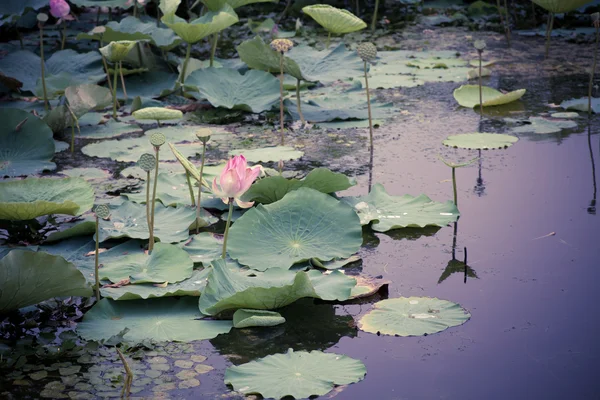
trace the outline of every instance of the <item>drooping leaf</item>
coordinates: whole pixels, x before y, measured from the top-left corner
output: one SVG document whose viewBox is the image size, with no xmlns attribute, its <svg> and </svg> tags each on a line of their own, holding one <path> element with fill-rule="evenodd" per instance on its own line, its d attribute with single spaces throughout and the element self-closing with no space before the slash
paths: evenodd
<svg viewBox="0 0 600 400">
<path fill-rule="evenodd" d="M 233 316 L 233 326 L 238 329 L 252 327 L 267 327 L 279 325 L 285 323 L 285 319 L 278 313 L 273 311 L 245 309 L 237 309 Z"/>
<path fill-rule="evenodd" d="M 236 47 L 236 49 L 242 61 L 247 64 L 250 68 L 273 73 L 280 73 L 280 54 L 271 48 L 269 44 L 265 43 L 259 35 L 251 39 L 244 41 Z M 288 74 L 298 79 L 305 79 L 297 63 L 289 57 L 284 56 L 284 73 Z"/>
<path fill-rule="evenodd" d="M 0 126 L 0 176 L 17 176 L 38 174 L 44 170 L 54 170 L 57 166 L 50 160 L 54 157 L 55 147 L 52 131 L 45 122 L 33 115 L 23 110 L 11 109 L 0 109 L 0 118 L 2 122 Z"/>
<path fill-rule="evenodd" d="M 287 354 L 275 354 L 242 365 L 230 367 L 225 371 L 225 383 L 231 385 L 235 390 L 245 394 L 259 394 L 266 398 L 274 398 L 278 399 L 289 396 L 296 398 L 305 398 L 324 395 L 331 391 L 335 385 L 346 385 L 357 382 L 363 379 L 366 373 L 366 368 L 361 361 L 339 354 L 316 351 L 309 352 L 301 351 L 294 352 L 290 347 Z"/>
<path fill-rule="evenodd" d="M 35 252 L 17 249 L 10 252 L 0 260 L 0 313 L 2 314 L 55 297 L 70 296 L 90 296 L 92 292 L 84 276 L 73 264 L 68 262 L 62 257 L 40 252 Z"/>
<path fill-rule="evenodd" d="M 194 97 L 207 99 L 214 107 L 223 107 L 229 109 L 236 109 L 256 113 L 269 110 L 279 101 L 280 93 L 279 80 L 266 71 L 251 70 L 242 75 L 237 70 L 229 68 L 210 68 L 197 70 L 190 74 L 186 82 L 186 87 L 193 88 L 198 92 L 190 92 Z"/>
<path fill-rule="evenodd" d="M 229 234 L 228 250 L 231 257 L 243 264 L 259 270 L 271 268 L 288 268 L 295 263 L 314 258 L 325 261 L 335 258 L 345 258 L 357 252 L 362 242 L 362 231 L 358 217 L 350 207 L 327 195 L 310 188 L 300 188 L 289 193 L 281 200 L 265 206 L 261 205 L 251 209 L 236 221 L 231 228 Z"/>
<path fill-rule="evenodd" d="M 421 336 L 440 332 L 450 327 L 461 325 L 470 318 L 470 314 L 457 304 L 449 301 L 426 297 L 403 297 L 383 300 L 375 304 L 373 309 L 359 320 L 360 329 L 367 332 L 401 336 Z"/>
<path fill-rule="evenodd" d="M 435 202 L 425 195 L 415 197 L 410 195 L 398 196 L 390 196 L 385 190 L 384 186 L 380 184 L 375 184 L 368 196 L 350 197 L 341 198 L 343 201 L 353 206 L 360 218 L 361 224 L 365 225 L 374 222 L 371 226 L 374 231 L 383 232 L 397 228 L 435 226 L 443 227 L 457 220 L 460 215 L 458 210 L 452 201 L 441 203 Z"/>
<path fill-rule="evenodd" d="M 222 334 L 229 332 L 232 327 L 232 321 L 223 321 L 201 320 L 202 316 L 198 310 L 196 297 L 184 297 L 179 299 L 169 298 L 123 301 L 116 302 L 108 299 L 103 299 L 92 308 L 84 317 L 77 327 L 78 334 L 86 340 L 103 340 L 115 335 L 126 329 L 130 329 L 124 336 L 124 340 L 129 343 L 138 343 L 148 340 L 160 342 L 172 341 L 183 342 L 210 339 Z"/>
<path fill-rule="evenodd" d="M 112 96 L 110 90 L 106 88 L 93 84 L 83 84 L 75 86 L 67 87 L 65 90 L 65 96 L 69 103 L 70 108 L 73 113 L 78 118 L 90 111 L 99 108 L 101 109 L 111 104 Z"/>
<path fill-rule="evenodd" d="M 79 215 L 92 208 L 94 198 L 94 191 L 89 183 L 80 178 L 64 178 L 60 179 L 46 178 L 30 178 L 26 179 L 0 182 L 0 219 L 13 220 L 29 220 L 43 215 L 56 214 Z"/>
<path fill-rule="evenodd" d="M 166 25 L 170 28 L 180 37 L 186 42 L 193 44 L 214 33 L 216 33 L 238 22 L 238 17 L 234 10 L 227 4 L 217 11 L 210 11 L 202 16 L 188 23 L 188 22 L 172 13 L 165 13 L 161 20 Z"/>
<path fill-rule="evenodd" d="M 302 11 L 310 16 L 325 29 L 330 32 L 336 34 L 341 34 L 353 32 L 363 29 L 367 27 L 366 23 L 348 11 L 343 9 L 339 9 L 326 4 L 318 4 L 304 7 Z"/>
<path fill-rule="evenodd" d="M 445 146 L 457 148 L 470 149 L 492 150 L 497 149 L 503 149 L 509 147 L 518 141 L 518 138 L 514 136 L 504 134 L 488 133 L 471 133 L 467 134 L 459 134 L 450 136 L 442 142 Z"/>
<path fill-rule="evenodd" d="M 272 162 L 282 160 L 293 160 L 301 158 L 305 153 L 290 146 L 275 146 L 273 147 L 268 147 L 256 149 L 246 149 L 232 150 L 229 152 L 229 156 L 242 155 L 250 162 L 256 163 L 261 162 Z"/>
<path fill-rule="evenodd" d="M 526 91 L 525 89 L 521 89 L 511 92 L 503 94 L 503 93 L 495 89 L 484 86 L 482 88 L 482 98 L 484 107 L 491 106 L 496 106 L 510 103 L 519 99 L 524 95 Z M 455 99 L 461 106 L 471 108 L 479 105 L 479 85 L 463 85 L 455 90 L 453 93 Z"/>
</svg>

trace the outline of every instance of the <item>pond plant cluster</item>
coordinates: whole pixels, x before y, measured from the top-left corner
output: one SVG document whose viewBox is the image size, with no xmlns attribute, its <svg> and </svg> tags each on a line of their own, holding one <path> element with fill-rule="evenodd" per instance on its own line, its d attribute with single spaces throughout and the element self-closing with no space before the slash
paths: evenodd
<svg viewBox="0 0 600 400">
<path fill-rule="evenodd" d="M 480 160 L 482 150 L 505 149 L 518 141 L 514 135 L 479 132 L 449 136 L 440 145 L 478 151 L 478 156 L 466 162 L 442 161 L 452 169 L 453 201 L 437 202 L 424 195 L 392 195 L 372 179 L 375 129 L 400 111 L 375 95 L 378 88 L 416 87 L 430 81 L 458 82 L 476 78 L 479 84 L 459 86 L 453 93 L 458 104 L 485 114 L 485 108 L 517 101 L 526 89 L 506 93 L 481 84 L 494 62 L 482 60 L 487 45 L 479 39 L 473 43 L 480 57 L 470 64 L 452 52 L 379 51 L 373 42 L 339 42 L 337 38 L 367 29 L 367 23 L 348 10 L 320 4 L 303 7 L 304 20 L 312 19 L 326 31 L 323 41 L 307 38 L 299 18 L 293 30 L 285 31 L 272 19 L 248 25 L 256 36 L 241 41 L 235 48 L 239 58 L 218 59 L 219 42 L 231 44 L 227 31 L 240 21 L 238 9 L 261 0 L 204 0 L 182 5 L 180 0 L 101 0 L 10 1 L 0 4 L 3 28 L 17 31 L 20 43 L 3 44 L 0 71 L 2 90 L 10 94 L 0 109 L 0 222 L 4 243 L 0 249 L 0 309 L 5 339 L 45 342 L 50 346 L 35 355 L 40 359 L 72 350 L 115 351 L 123 365 L 122 396 L 127 397 L 135 390 L 136 370 L 130 365 L 137 349 L 159 343 L 199 341 L 232 335 L 236 330 L 285 324 L 283 309 L 307 298 L 324 303 L 362 302 L 373 307 L 354 323 L 363 332 L 401 337 L 429 335 L 465 323 L 472 315 L 455 302 L 431 297 L 396 297 L 375 301 L 389 282 L 354 271 L 365 231 L 385 232 L 410 228 L 445 227 L 459 219 L 456 169 Z M 237 392 L 273 398 L 325 395 L 337 386 L 359 382 L 368 373 L 362 361 L 340 354 L 292 349 L 227 368 L 223 380 Z M 369 128 L 368 191 L 364 196 L 338 196 L 357 182 L 341 173 L 318 167 L 301 174 L 288 168 L 305 153 L 284 143 L 295 132 L 310 133 L 315 126 L 326 128 Z M 216 124 L 242 120 L 250 129 L 267 131 L 265 143 L 278 145 L 250 148 L 252 134 L 243 140 Z M 77 324 L 63 323 L 58 337 L 30 319 L 38 308 Z M 19 369 L 28 362 L 10 346 L 3 346 L 2 367 Z M 94 156 L 127 169 L 111 173 L 85 164 Z M 564 106 L 592 112 L 598 103 L 591 95 Z M 14 382 L 43 379 L 45 371 L 31 365 L 29 374 L 16 372 Z M 531 125 L 570 127 L 568 116 L 553 120 L 540 118 Z M 193 357 L 179 363 L 205 372 L 212 369 Z M 85 167 L 58 170 L 58 164 L 78 159 Z M 191 56 L 205 42 L 206 61 Z M 178 388 L 197 387 L 193 373 Z M 379 22 L 376 10 L 369 10 L 373 32 Z M 57 385 L 43 389 L 50 398 L 62 389 Z M 473 277 L 466 259 L 456 267 Z M 70 366 L 59 367 L 62 377 L 72 375 Z M 114 9 L 131 13 L 115 21 Z M 68 345 L 51 347 L 57 340 Z"/>
</svg>

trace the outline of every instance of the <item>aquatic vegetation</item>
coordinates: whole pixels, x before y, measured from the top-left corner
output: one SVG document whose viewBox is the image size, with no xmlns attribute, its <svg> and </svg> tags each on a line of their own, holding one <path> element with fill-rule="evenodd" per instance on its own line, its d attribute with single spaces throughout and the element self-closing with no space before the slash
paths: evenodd
<svg viewBox="0 0 600 400">
<path fill-rule="evenodd" d="M 99 49 L 104 59 L 114 63 L 113 80 L 112 86 L 113 96 L 113 118 L 116 119 L 117 115 L 118 102 L 117 97 L 117 79 L 119 73 L 121 77 L 122 87 L 126 97 L 125 82 L 123 76 L 123 68 L 122 63 L 125 59 L 131 50 L 135 47 L 138 42 L 136 41 L 114 41 Z M 109 73 L 107 69 L 107 74 Z"/>
<path fill-rule="evenodd" d="M 504 149 L 510 147 L 519 140 L 517 137 L 505 134 L 483 133 L 470 133 L 468 134 L 464 134 L 450 135 L 442 142 L 445 146 L 473 150 L 485 150 Z"/>
<path fill-rule="evenodd" d="M 95 261 L 94 270 L 95 282 L 94 289 L 96 297 L 96 301 L 100 301 L 100 289 L 99 266 L 99 219 L 108 219 L 110 214 L 109 206 L 103 205 L 99 205 L 94 209 L 95 219 L 95 240 L 94 263 Z"/>
<path fill-rule="evenodd" d="M 471 85 L 462 85 L 453 92 L 453 95 L 455 99 L 461 106 L 471 108 L 480 105 L 484 107 L 496 106 L 510 103 L 520 99 L 525 93 L 527 89 L 520 89 L 507 93 L 503 93 L 490 87 L 485 86 L 481 87 L 481 94 L 483 102 L 480 103 L 479 96 L 479 86 Z"/>
<path fill-rule="evenodd" d="M 43 91 L 43 95 L 44 105 L 45 111 L 48 111 L 50 107 L 48 100 L 48 96 L 46 87 L 45 74 L 46 76 L 45 69 L 44 46 L 43 41 L 43 29 L 44 23 L 48 21 L 48 17 L 45 13 L 41 13 L 37 15 L 38 27 L 40 31 L 40 49 L 41 71 L 41 79 Z"/>
<path fill-rule="evenodd" d="M 482 82 L 483 73 L 482 68 L 482 57 L 483 51 L 486 47 L 486 43 L 482 40 L 478 40 L 474 42 L 474 46 L 478 52 L 479 60 L 479 69 L 478 74 L 479 82 L 478 80 L 479 90 L 479 99 L 480 111 L 480 115 L 483 116 L 483 105 Z M 500 9 L 499 5 L 497 9 Z M 498 0 L 498 5 L 500 1 Z"/>
<path fill-rule="evenodd" d="M 65 46 L 66 38 L 66 31 L 67 27 L 66 25 L 66 21 L 73 18 L 70 14 L 70 7 L 68 3 L 64 0 L 50 0 L 49 4 L 50 6 L 50 12 L 52 16 L 58 19 L 57 24 L 62 24 L 63 26 L 61 45 L 61 50 L 63 50 Z"/>
<path fill-rule="evenodd" d="M 311 17 L 328 32 L 328 37 L 326 45 L 326 48 L 329 48 L 331 34 L 344 34 L 364 29 L 368 26 L 362 20 L 347 10 L 341 9 L 325 4 L 318 4 L 304 7 L 302 11 Z"/>
<path fill-rule="evenodd" d="M 284 144 L 284 54 L 290 50 L 294 46 L 293 42 L 287 39 L 275 39 L 270 44 L 271 48 L 278 53 L 280 57 L 279 67 L 280 76 L 279 74 L 280 86 L 280 123 L 281 143 L 282 147 Z M 299 85 L 297 85 L 297 94 L 299 90 Z M 298 107 L 300 113 L 300 107 Z"/>
<path fill-rule="evenodd" d="M 150 242 L 153 242 L 153 231 L 152 227 L 150 223 L 152 221 L 150 207 L 151 209 L 150 196 L 150 174 L 152 170 L 157 169 L 157 160 L 155 156 L 149 153 L 145 153 L 140 156 L 137 164 L 142 170 L 146 172 L 146 202 L 145 200 L 146 208 L 146 219 L 148 222 L 148 227 Z M 156 178 L 155 180 L 155 188 L 156 186 Z"/>
<path fill-rule="evenodd" d="M 234 312 L 232 320 L 234 328 L 240 329 L 250 327 L 266 327 L 275 326 L 283 324 L 286 320 L 277 312 L 265 310 L 239 309 Z"/>
<path fill-rule="evenodd" d="M 196 136 L 202 144 L 201 165 L 199 173 L 198 186 L 198 190 L 196 208 L 196 234 L 199 234 L 199 230 L 201 225 L 202 225 L 200 216 L 201 204 L 202 180 L 203 182 L 204 169 L 206 158 L 206 150 L 207 144 L 210 139 L 212 132 L 210 129 L 202 129 L 196 132 Z M 186 171 L 187 180 L 189 186 L 190 184 L 189 176 L 190 178 L 189 172 Z M 190 185 L 190 194 L 193 202 L 193 191 Z"/>
<path fill-rule="evenodd" d="M 371 43 L 362 43 L 357 46 L 357 52 L 360 58 L 363 60 L 364 64 L 365 89 L 367 100 L 368 118 L 369 122 L 370 158 L 370 165 L 374 164 L 373 163 L 374 143 L 373 142 L 373 126 L 371 108 L 371 104 L 368 81 L 367 69 L 367 63 L 375 60 L 377 55 L 377 48 Z M 371 188 L 371 183 L 369 183 L 369 191 Z"/>
<path fill-rule="evenodd" d="M 457 207 L 458 206 L 457 199 L 457 193 L 456 172 L 456 168 L 459 168 L 464 167 L 470 165 L 478 159 L 478 157 L 477 157 L 466 162 L 460 163 L 453 163 L 446 160 L 443 157 L 439 156 L 439 159 L 445 164 L 452 169 L 452 175 L 453 193 L 454 203 Z"/>
</svg>

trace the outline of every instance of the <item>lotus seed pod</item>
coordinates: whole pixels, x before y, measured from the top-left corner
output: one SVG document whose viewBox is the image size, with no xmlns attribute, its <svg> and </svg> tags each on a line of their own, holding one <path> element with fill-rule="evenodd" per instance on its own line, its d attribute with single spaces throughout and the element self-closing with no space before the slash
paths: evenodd
<svg viewBox="0 0 600 400">
<path fill-rule="evenodd" d="M 372 61 L 376 58 L 377 54 L 377 49 L 375 45 L 369 42 L 367 42 L 359 44 L 356 50 L 360 58 L 364 61 Z"/>
<path fill-rule="evenodd" d="M 156 159 L 154 155 L 149 153 L 145 153 L 140 156 L 140 158 L 138 161 L 138 166 L 143 170 L 146 172 L 149 172 L 153 170 L 156 166 Z"/>
<path fill-rule="evenodd" d="M 94 210 L 95 213 L 98 218 L 107 219 L 109 216 L 110 211 L 108 206 L 103 204 L 96 206 L 96 208 Z"/>
<path fill-rule="evenodd" d="M 161 133 L 153 133 L 150 137 L 150 142 L 154 147 L 158 147 L 162 146 L 165 142 L 166 141 L 166 137 Z"/>
<path fill-rule="evenodd" d="M 276 51 L 283 54 L 284 53 L 290 50 L 294 45 L 294 44 L 291 40 L 285 39 L 274 39 L 270 44 L 271 48 Z"/>
<path fill-rule="evenodd" d="M 486 48 L 486 44 L 485 41 L 481 40 L 476 40 L 473 45 L 474 45 L 475 49 L 479 50 L 477 51 L 482 51 Z"/>
<path fill-rule="evenodd" d="M 205 144 L 209 141 L 212 134 L 212 130 L 208 128 L 201 128 L 203 129 L 199 129 L 196 133 L 196 137 L 204 144 Z"/>
<path fill-rule="evenodd" d="M 47 22 L 49 18 L 47 14 L 43 13 L 39 13 L 38 15 L 37 13 L 37 20 L 42 23 L 43 23 Z"/>
</svg>

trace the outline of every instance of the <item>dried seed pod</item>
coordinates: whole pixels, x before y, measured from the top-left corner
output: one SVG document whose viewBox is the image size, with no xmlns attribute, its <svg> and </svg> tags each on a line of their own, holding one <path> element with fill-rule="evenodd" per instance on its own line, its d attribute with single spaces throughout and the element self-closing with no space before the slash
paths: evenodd
<svg viewBox="0 0 600 400">
<path fill-rule="evenodd" d="M 156 159 L 154 155 L 149 153 L 145 153 L 140 156 L 140 157 L 137 164 L 140 168 L 146 172 L 152 171 L 156 166 Z"/>
<path fill-rule="evenodd" d="M 377 49 L 375 45 L 369 42 L 367 42 L 359 44 L 356 50 L 359 56 L 363 61 L 367 61 L 367 62 L 375 60 L 375 59 L 377 55 Z"/>
<path fill-rule="evenodd" d="M 94 212 L 98 218 L 106 219 L 109 217 L 110 211 L 108 206 L 103 204 L 102 204 L 95 206 Z"/>
<path fill-rule="evenodd" d="M 291 40 L 285 39 L 274 39 L 270 44 L 271 48 L 276 51 L 283 54 L 284 53 L 290 50 L 294 45 L 294 44 Z"/>
<path fill-rule="evenodd" d="M 150 143 L 155 147 L 159 147 L 163 145 L 166 141 L 166 137 L 161 133 L 153 133 L 150 137 Z"/>
<path fill-rule="evenodd" d="M 473 44 L 475 48 L 476 49 L 481 52 L 482 51 L 486 48 L 486 42 L 482 40 L 476 40 Z"/>
</svg>

